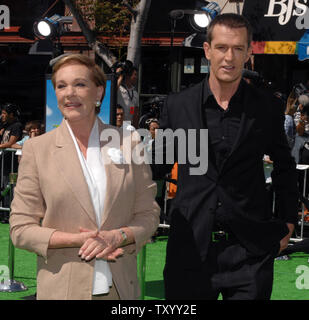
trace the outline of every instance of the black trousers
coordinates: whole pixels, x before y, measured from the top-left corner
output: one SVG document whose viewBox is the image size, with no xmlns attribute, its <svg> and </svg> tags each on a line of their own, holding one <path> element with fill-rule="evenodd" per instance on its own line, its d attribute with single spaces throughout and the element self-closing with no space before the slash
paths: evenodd
<svg viewBox="0 0 309 320">
<path fill-rule="evenodd" d="M 167 263 L 164 270 L 165 296 L 166 300 L 216 300 L 221 292 L 223 300 L 269 300 L 272 292 L 274 259 L 277 252 L 270 253 L 263 256 L 255 256 L 251 254 L 235 239 L 229 240 L 221 240 L 218 242 L 212 242 L 206 259 L 200 267 L 184 268 L 180 265 L 176 267 L 171 264 Z"/>
</svg>

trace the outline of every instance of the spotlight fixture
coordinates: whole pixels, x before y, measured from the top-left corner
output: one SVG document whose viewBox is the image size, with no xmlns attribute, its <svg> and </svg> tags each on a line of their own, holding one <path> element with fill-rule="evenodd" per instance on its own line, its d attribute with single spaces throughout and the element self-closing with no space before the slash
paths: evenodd
<svg viewBox="0 0 309 320">
<path fill-rule="evenodd" d="M 205 32 L 210 22 L 219 14 L 221 10 L 219 5 L 215 2 L 207 2 L 209 3 L 205 6 L 201 7 L 199 11 L 195 13 L 189 15 L 189 21 L 192 28 L 196 31 L 201 32 Z"/>
<path fill-rule="evenodd" d="M 73 20 L 73 17 L 69 16 L 61 16 L 56 14 L 51 17 L 50 18 L 46 17 L 43 19 L 36 21 L 33 26 L 34 34 L 40 39 L 52 38 L 51 39 L 61 36 L 65 30 L 64 29 L 64 24 L 72 24 Z"/>
</svg>

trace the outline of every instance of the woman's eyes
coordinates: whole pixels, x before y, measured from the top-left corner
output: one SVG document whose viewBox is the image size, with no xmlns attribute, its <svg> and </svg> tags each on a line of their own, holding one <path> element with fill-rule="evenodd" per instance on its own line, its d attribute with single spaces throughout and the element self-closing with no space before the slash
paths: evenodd
<svg viewBox="0 0 309 320">
<path fill-rule="evenodd" d="M 83 83 L 79 82 L 74 85 L 76 87 L 83 87 L 87 86 Z M 59 84 L 58 86 L 57 84 L 57 89 L 61 89 L 66 87 L 66 85 L 64 84 Z"/>
</svg>

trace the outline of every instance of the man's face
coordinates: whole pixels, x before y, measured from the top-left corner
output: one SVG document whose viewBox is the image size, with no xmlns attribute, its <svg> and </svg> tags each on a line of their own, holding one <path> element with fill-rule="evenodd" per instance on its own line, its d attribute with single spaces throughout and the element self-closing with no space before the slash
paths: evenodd
<svg viewBox="0 0 309 320">
<path fill-rule="evenodd" d="M 221 84 L 233 83 L 239 81 L 242 76 L 242 72 L 244 65 L 248 60 L 252 51 L 251 47 L 248 48 L 247 32 L 246 28 L 232 28 L 222 25 L 215 25 L 213 31 L 211 44 L 204 42 L 204 50 L 206 58 L 211 62 L 210 78 L 211 78 Z"/>
<path fill-rule="evenodd" d="M 121 127 L 123 124 L 123 113 L 124 113 L 123 109 L 119 108 L 117 108 L 116 111 L 116 125 L 117 127 Z"/>
<path fill-rule="evenodd" d="M 131 74 L 130 79 L 131 85 L 135 85 L 137 81 L 137 71 L 135 70 L 133 70 L 132 75 Z"/>
<path fill-rule="evenodd" d="M 8 122 L 9 118 L 9 114 L 4 110 L 2 110 L 1 115 L 1 121 L 4 123 Z"/>
<path fill-rule="evenodd" d="M 156 132 L 159 127 L 158 123 L 154 122 L 151 122 L 149 126 L 149 130 L 153 139 L 155 138 L 156 134 Z"/>
</svg>

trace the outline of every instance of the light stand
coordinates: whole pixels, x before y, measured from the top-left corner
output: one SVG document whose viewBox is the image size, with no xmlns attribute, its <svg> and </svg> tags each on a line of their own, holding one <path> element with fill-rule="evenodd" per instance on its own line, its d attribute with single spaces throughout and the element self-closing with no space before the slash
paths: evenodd
<svg viewBox="0 0 309 320">
<path fill-rule="evenodd" d="M 184 11 L 182 10 L 172 10 L 169 14 L 169 16 L 171 20 L 171 33 L 170 52 L 169 64 L 168 81 L 168 91 L 171 92 L 172 90 L 172 85 L 171 81 L 172 77 L 172 70 L 174 45 L 173 47 L 174 40 L 174 36 L 176 27 L 176 20 L 182 19 L 184 16 Z"/>
</svg>

